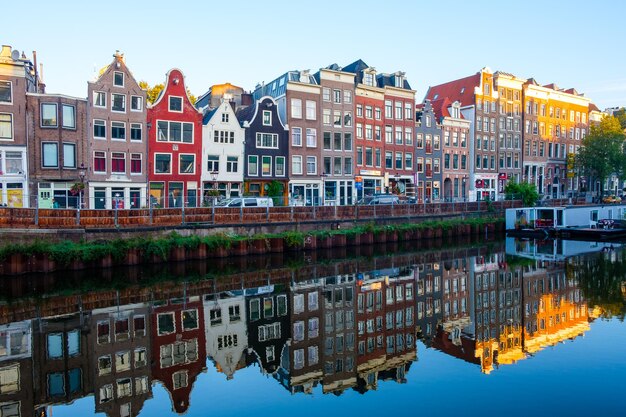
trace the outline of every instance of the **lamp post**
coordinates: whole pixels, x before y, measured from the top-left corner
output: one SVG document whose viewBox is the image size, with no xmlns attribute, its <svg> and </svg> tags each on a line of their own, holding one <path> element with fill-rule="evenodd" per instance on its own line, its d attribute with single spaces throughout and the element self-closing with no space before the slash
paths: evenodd
<svg viewBox="0 0 626 417">
<path fill-rule="evenodd" d="M 213 182 L 213 206 L 214 206 L 216 202 L 217 186 L 217 181 L 219 173 L 219 172 L 214 170 L 210 172 L 211 178 Z"/>
<path fill-rule="evenodd" d="M 79 211 L 83 204 L 83 199 L 84 181 L 86 174 L 84 163 L 81 163 L 79 173 L 78 172 L 79 175 L 81 187 L 79 190 L 79 203 L 78 205 Z"/>
<path fill-rule="evenodd" d="M 321 175 L 323 183 L 322 190 L 322 205 L 325 205 L 326 196 L 325 183 L 325 178 L 329 175 L 325 172 L 321 174 Z M 314 201 L 313 204 L 314 205 L 315 205 Z"/>
</svg>

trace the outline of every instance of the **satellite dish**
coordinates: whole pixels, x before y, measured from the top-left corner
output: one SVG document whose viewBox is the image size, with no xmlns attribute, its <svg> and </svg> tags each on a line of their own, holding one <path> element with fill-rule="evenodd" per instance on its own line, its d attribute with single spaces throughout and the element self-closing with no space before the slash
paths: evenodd
<svg viewBox="0 0 626 417">
<path fill-rule="evenodd" d="M 17 50 L 13 50 L 11 54 L 12 59 L 14 60 L 18 60 L 20 56 L 20 52 Z"/>
</svg>

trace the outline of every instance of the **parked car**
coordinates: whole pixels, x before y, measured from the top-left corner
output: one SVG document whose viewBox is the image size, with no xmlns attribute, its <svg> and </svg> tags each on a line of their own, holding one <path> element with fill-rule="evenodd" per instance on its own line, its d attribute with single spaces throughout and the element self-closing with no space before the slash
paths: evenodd
<svg viewBox="0 0 626 417">
<path fill-rule="evenodd" d="M 216 207 L 241 207 L 243 203 L 243 207 L 272 207 L 274 206 L 272 198 L 262 197 L 239 197 L 235 198 L 230 198 L 222 200 L 216 204 Z"/>
<path fill-rule="evenodd" d="M 389 194 L 376 194 L 372 196 L 367 196 L 360 200 L 357 204 L 364 205 L 378 205 L 399 204 L 400 200 L 397 195 Z"/>
</svg>

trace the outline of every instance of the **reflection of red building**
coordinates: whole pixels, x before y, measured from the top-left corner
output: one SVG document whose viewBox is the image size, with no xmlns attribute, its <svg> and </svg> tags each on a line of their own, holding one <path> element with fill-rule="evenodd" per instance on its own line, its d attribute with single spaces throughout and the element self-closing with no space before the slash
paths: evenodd
<svg viewBox="0 0 626 417">
<path fill-rule="evenodd" d="M 189 397 L 196 377 L 205 370 L 206 347 L 205 338 L 205 327 L 202 303 L 199 297 L 191 297 L 187 300 L 181 299 L 169 300 L 164 304 L 154 308 L 151 315 L 152 351 L 153 360 L 152 371 L 153 379 L 161 381 L 170 394 L 173 410 L 180 414 L 186 412 L 189 406 Z"/>
<path fill-rule="evenodd" d="M 195 207 L 198 203 L 198 197 L 201 172 L 202 126 L 202 114 L 193 105 L 188 96 L 184 81 L 184 76 L 180 70 L 173 69 L 168 72 L 165 86 L 158 99 L 148 110 L 147 116 L 149 131 L 149 144 L 148 169 L 151 205 L 159 207 L 182 207 L 183 203 L 187 206 Z"/>
</svg>

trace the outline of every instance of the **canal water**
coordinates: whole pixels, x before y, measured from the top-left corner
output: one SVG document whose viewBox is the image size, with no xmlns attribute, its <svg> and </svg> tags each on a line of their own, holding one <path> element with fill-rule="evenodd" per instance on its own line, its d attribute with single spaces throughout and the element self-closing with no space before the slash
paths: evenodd
<svg viewBox="0 0 626 417">
<path fill-rule="evenodd" d="M 282 415 L 316 416 L 323 415 L 496 415 L 623 415 L 623 376 L 626 372 L 626 328 L 623 322 L 626 306 L 626 250 L 622 246 L 562 241 L 460 241 L 455 242 L 409 243 L 295 254 L 41 275 L 0 279 L 0 416 L 57 416 Z"/>
</svg>

